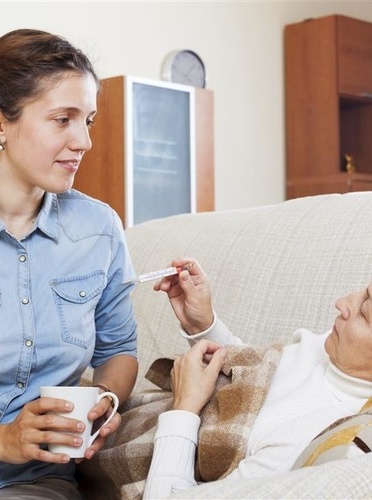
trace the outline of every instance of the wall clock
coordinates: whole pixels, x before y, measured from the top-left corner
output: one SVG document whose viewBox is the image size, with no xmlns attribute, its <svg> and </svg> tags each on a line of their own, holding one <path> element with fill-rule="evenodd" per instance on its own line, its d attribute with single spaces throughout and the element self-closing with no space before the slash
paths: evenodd
<svg viewBox="0 0 372 500">
<path fill-rule="evenodd" d="M 206 72 L 204 63 L 200 56 L 196 52 L 189 50 L 178 50 L 172 52 L 165 58 L 162 70 L 162 78 L 167 81 L 187 85 L 204 88 L 206 85 Z"/>
</svg>

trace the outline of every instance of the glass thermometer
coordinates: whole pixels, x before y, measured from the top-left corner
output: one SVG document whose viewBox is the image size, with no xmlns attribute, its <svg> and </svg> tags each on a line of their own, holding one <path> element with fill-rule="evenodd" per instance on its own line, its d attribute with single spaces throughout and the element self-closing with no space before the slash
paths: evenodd
<svg viewBox="0 0 372 500">
<path fill-rule="evenodd" d="M 159 270 L 146 273 L 138 275 L 138 277 L 126 283 L 141 283 L 146 282 L 157 279 L 178 274 L 181 270 L 189 270 L 193 267 L 193 263 L 189 263 L 184 266 L 173 267 L 175 266 L 164 268 Z"/>
</svg>

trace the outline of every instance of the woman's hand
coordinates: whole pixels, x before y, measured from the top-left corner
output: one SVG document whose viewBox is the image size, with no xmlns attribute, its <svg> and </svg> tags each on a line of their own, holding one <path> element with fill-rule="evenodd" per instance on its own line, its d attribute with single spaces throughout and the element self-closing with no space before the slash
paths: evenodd
<svg viewBox="0 0 372 500">
<path fill-rule="evenodd" d="M 48 398 L 44 397 L 26 404 L 12 423 L 0 425 L 0 461 L 16 464 L 22 464 L 34 460 L 53 463 L 67 463 L 70 459 L 69 455 L 60 453 L 53 453 L 41 447 L 42 445 L 55 444 L 61 444 L 73 447 L 80 447 L 83 439 L 78 435 L 86 429 L 84 423 L 78 420 L 57 415 L 52 412 L 66 412 L 71 411 L 73 407 L 70 402 L 57 398 Z M 85 458 L 91 458 L 98 450 L 102 448 L 108 435 L 112 434 L 119 426 L 122 418 L 117 412 L 110 422 L 102 427 L 99 435 L 92 445 L 85 451 Z M 100 417 L 107 417 L 110 413 L 111 407 L 109 399 L 104 398 L 90 411 L 88 416 L 91 420 L 99 422 Z M 80 462 L 81 458 L 75 461 Z"/>
<path fill-rule="evenodd" d="M 195 413 L 199 415 L 204 406 L 208 403 L 214 391 L 217 379 L 225 360 L 227 352 L 225 348 L 216 343 L 205 340 L 200 340 L 185 354 L 175 360 L 171 373 L 172 388 L 174 401 L 173 402 L 173 409 L 186 410 Z"/>
<path fill-rule="evenodd" d="M 108 436 L 117 430 L 121 422 L 121 415 L 117 412 L 111 420 L 111 421 L 101 427 L 98 436 L 90 447 L 88 447 L 83 458 L 90 459 L 103 447 Z M 98 427 L 108 418 L 111 413 L 112 409 L 110 401 L 108 398 L 104 398 L 88 413 L 88 419 L 93 421 L 93 432 L 95 432 L 95 422 Z M 76 463 L 80 463 L 83 459 L 76 459 Z"/>
<path fill-rule="evenodd" d="M 208 280 L 206 274 L 196 260 L 186 257 L 172 261 L 171 265 L 181 269 L 178 275 L 167 277 L 156 282 L 153 290 L 166 292 L 174 311 L 184 330 L 190 335 L 202 332 L 211 326 L 213 322 L 213 312 L 211 300 L 211 295 Z"/>
<path fill-rule="evenodd" d="M 0 425 L 0 460 L 8 463 L 19 464 L 26 463 L 31 460 L 55 463 L 67 463 L 70 459 L 69 455 L 52 453 L 40 447 L 41 445 L 51 443 L 68 445 L 74 447 L 79 447 L 83 441 L 79 435 L 84 429 L 84 424 L 78 420 L 59 416 L 49 412 L 67 412 L 72 410 L 72 404 L 65 400 L 50 398 L 40 398 L 25 405 L 12 423 Z"/>
</svg>

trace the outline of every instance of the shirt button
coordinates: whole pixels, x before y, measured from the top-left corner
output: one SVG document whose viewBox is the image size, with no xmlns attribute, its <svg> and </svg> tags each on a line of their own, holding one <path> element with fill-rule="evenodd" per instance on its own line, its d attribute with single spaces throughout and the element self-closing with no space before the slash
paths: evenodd
<svg viewBox="0 0 372 500">
<path fill-rule="evenodd" d="M 29 299 L 25 298 L 23 300 L 22 298 L 22 303 L 26 305 L 29 303 Z"/>
<path fill-rule="evenodd" d="M 23 389 L 24 385 L 22 382 L 18 382 L 17 385 L 17 387 L 21 389 L 22 387 Z"/>
<path fill-rule="evenodd" d="M 86 296 L 86 292 L 84 291 L 80 291 L 79 293 L 80 297 L 85 297 Z"/>
<path fill-rule="evenodd" d="M 33 343 L 32 340 L 29 339 L 25 341 L 25 345 L 28 347 L 32 346 Z"/>
<path fill-rule="evenodd" d="M 19 259 L 21 262 L 25 262 L 26 260 L 26 256 L 25 255 L 21 255 L 19 258 Z"/>
</svg>

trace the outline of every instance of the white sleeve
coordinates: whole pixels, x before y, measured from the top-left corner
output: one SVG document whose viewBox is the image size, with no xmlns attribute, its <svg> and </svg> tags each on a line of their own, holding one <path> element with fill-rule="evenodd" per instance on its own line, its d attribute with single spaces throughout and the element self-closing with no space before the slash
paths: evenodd
<svg viewBox="0 0 372 500">
<path fill-rule="evenodd" d="M 234 336 L 223 322 L 219 319 L 214 312 L 214 320 L 211 326 L 206 330 L 197 334 L 193 335 L 189 335 L 181 328 L 181 335 L 189 342 L 190 346 L 192 346 L 202 339 L 205 339 L 213 341 L 222 345 L 242 345 L 243 343 L 240 338 Z"/>
<path fill-rule="evenodd" d="M 192 412 L 177 410 L 172 410 L 163 413 L 159 417 L 154 443 L 154 450 L 151 464 L 145 487 L 143 499 L 150 500 L 166 498 L 174 492 L 191 488 L 197 485 L 194 474 L 196 448 L 198 441 L 198 433 L 200 425 L 200 417 Z M 181 330 L 181 335 L 188 341 L 191 346 L 203 338 L 225 345 L 229 344 L 241 345 L 242 341 L 233 335 L 219 318 L 214 313 L 214 320 L 211 326 L 205 331 L 190 337 L 185 331 Z"/>
<path fill-rule="evenodd" d="M 156 500 L 168 497 L 173 492 L 188 489 L 197 485 L 194 475 L 195 455 L 198 433 L 200 425 L 200 420 L 199 416 L 191 412 L 180 410 L 171 410 L 159 415 L 154 444 L 154 450 L 151 464 L 145 487 L 143 499 Z"/>
</svg>

